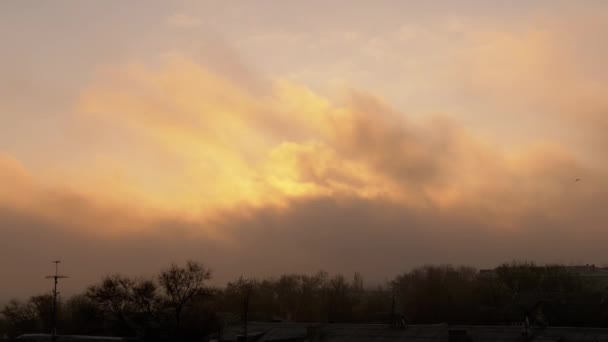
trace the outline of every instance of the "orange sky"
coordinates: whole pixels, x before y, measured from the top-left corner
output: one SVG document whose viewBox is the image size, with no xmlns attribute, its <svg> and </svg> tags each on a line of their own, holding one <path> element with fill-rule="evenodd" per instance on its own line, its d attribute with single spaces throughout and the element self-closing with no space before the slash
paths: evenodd
<svg viewBox="0 0 608 342">
<path fill-rule="evenodd" d="M 608 29 L 605 2 L 540 1 L 533 5 L 462 1 L 459 6 L 386 1 L 366 4 L 311 2 L 305 5 L 263 1 L 258 4 L 211 2 L 93 2 L 59 1 L 50 5 L 24 1 L 0 4 L 0 74 L 0 249 L 5 253 L 0 265 L 7 276 L 0 298 L 25 295 L 47 290 L 40 277 L 51 269 L 49 261 L 61 258 L 73 279 L 66 285 L 72 293 L 107 273 L 150 274 L 171 262 L 195 258 L 214 268 L 218 283 L 239 275 L 269 275 L 281 272 L 361 272 L 376 282 L 410 267 L 427 263 L 465 263 L 483 267 L 514 259 L 532 259 L 542 262 L 605 263 L 607 188 L 608 71 L 608 48 L 599 43 Z"/>
</svg>

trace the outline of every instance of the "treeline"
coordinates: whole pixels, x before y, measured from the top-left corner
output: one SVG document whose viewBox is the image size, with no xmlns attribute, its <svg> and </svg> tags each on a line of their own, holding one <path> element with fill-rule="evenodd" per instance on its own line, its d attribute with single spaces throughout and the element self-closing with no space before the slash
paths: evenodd
<svg viewBox="0 0 608 342">
<path fill-rule="evenodd" d="M 606 277 L 586 277 L 568 267 L 557 265 L 538 266 L 530 263 L 504 264 L 489 272 L 479 272 L 471 267 L 437 266 L 423 266 L 399 275 L 387 283 L 374 287 L 365 286 L 362 276 L 357 273 L 350 277 L 319 272 L 313 275 L 289 274 L 267 279 L 238 279 L 221 288 L 208 286 L 212 271 L 199 263 L 189 262 L 184 265 L 173 265 L 149 279 L 110 275 L 87 288 L 84 293 L 59 300 L 57 326 L 60 334 L 134 336 L 150 339 L 198 339 L 220 331 L 228 325 L 243 324 L 248 321 L 276 321 L 342 323 L 428 324 L 432 323 L 496 325 L 517 324 L 564 326 L 608 326 L 608 291 Z M 0 335 L 14 337 L 24 333 L 50 332 L 53 308 L 52 294 L 41 294 L 22 302 L 13 300 L 1 310 Z"/>
</svg>

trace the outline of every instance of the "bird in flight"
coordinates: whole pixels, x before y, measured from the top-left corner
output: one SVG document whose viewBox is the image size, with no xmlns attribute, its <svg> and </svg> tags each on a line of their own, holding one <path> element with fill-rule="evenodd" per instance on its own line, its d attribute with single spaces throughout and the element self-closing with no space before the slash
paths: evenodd
<svg viewBox="0 0 608 342">
<path fill-rule="evenodd" d="M 582 181 L 580 180 L 582 179 L 578 178 L 574 181 L 577 182 Z"/>
</svg>

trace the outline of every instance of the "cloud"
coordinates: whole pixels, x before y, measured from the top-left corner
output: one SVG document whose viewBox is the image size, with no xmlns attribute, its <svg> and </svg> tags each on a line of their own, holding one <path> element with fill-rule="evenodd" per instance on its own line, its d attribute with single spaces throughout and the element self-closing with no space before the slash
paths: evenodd
<svg viewBox="0 0 608 342">
<path fill-rule="evenodd" d="M 167 26 L 184 29 L 190 29 L 199 27 L 202 23 L 201 19 L 195 17 L 184 13 L 175 13 L 171 15 L 166 19 Z"/>
<path fill-rule="evenodd" d="M 607 197 L 606 192 L 583 197 L 571 190 L 571 200 L 560 200 L 564 205 L 551 211 L 543 210 L 533 204 L 518 221 L 520 225 L 516 230 L 497 229 L 502 223 L 489 220 L 479 207 L 444 209 L 405 206 L 390 200 L 327 196 L 293 199 L 284 207 L 244 208 L 224 211 L 212 220 L 191 222 L 179 218 L 133 221 L 147 228 L 136 233 L 126 230 L 120 236 L 100 237 L 85 231 L 89 229 L 101 229 L 115 223 L 107 218 L 124 222 L 124 213 L 110 212 L 96 219 L 86 208 L 86 201 L 79 206 L 65 203 L 67 209 L 82 219 L 88 218 L 88 225 L 77 223 L 81 230 L 65 230 L 71 222 L 68 216 L 61 221 L 50 220 L 31 211 L 22 212 L 0 207 L 0 222 L 4 238 L 0 243 L 3 252 L 13 257 L 0 260 L 6 279 L 4 296 L 27 295 L 48 290 L 49 285 L 40 279 L 52 269 L 48 260 L 63 259 L 63 272 L 72 277 L 62 283 L 63 294 L 74 293 L 108 273 L 118 272 L 137 275 L 152 275 L 171 261 L 181 262 L 189 258 L 201 260 L 213 268 L 217 285 L 243 274 L 253 276 L 273 275 L 282 272 L 313 272 L 319 269 L 347 274 L 357 271 L 363 272 L 370 283 L 379 282 L 396 273 L 424 263 L 465 263 L 485 267 L 514 258 L 551 262 L 596 262 L 605 257 L 604 239 L 606 233 L 601 224 L 607 218 L 602 206 Z M 199 232 L 206 225 L 212 225 L 223 234 L 224 239 L 216 240 Z"/>
<path fill-rule="evenodd" d="M 339 100 L 326 97 L 291 82 L 278 80 L 263 93 L 253 92 L 244 84 L 183 56 L 173 55 L 159 66 L 132 64 L 106 70 L 92 85 L 83 91 L 79 107 L 82 119 L 103 122 L 108 129 L 124 130 L 137 144 L 114 143 L 122 148 L 96 153 L 96 160 L 71 180 L 71 191 L 82 197 L 130 212 L 153 212 L 205 221 L 239 208 L 286 208 L 295 200 L 322 198 L 345 198 L 386 201 L 407 207 L 424 209 L 433 208 L 450 211 L 479 209 L 478 215 L 494 225 L 515 228 L 530 210 L 547 210 L 564 198 L 563 187 L 580 174 L 603 174 L 603 170 L 584 164 L 564 145 L 542 141 L 514 149 L 501 149 L 464 128 L 452 119 L 437 117 L 424 121 L 409 121 L 399 112 L 374 95 L 359 91 Z M 204 228 L 207 234 L 223 235 L 214 228 Z M 533 203 L 541 197 L 546 204 Z M 579 185 L 584 193 L 590 190 Z M 121 177 L 109 177 L 118 172 Z"/>
<path fill-rule="evenodd" d="M 605 147 L 604 135 L 600 132 L 605 125 L 606 109 L 606 73 L 601 62 L 607 55 L 608 49 L 597 43 L 607 28 L 605 4 L 596 3 L 585 7 L 568 4 L 555 4 L 549 8 L 543 5 L 527 7 L 513 12 L 496 13 L 495 5 L 476 9 L 487 15 L 463 8 L 455 9 L 454 16 L 441 10 L 415 20 L 405 18 L 399 23 L 383 23 L 388 26 L 366 31 L 360 25 L 346 24 L 328 27 L 320 34 L 287 31 L 264 35 L 253 35 L 240 38 L 243 48 L 249 55 L 260 56 L 261 62 L 271 72 L 289 73 L 300 82 L 322 90 L 329 79 L 336 79 L 354 88 L 371 89 L 393 105 L 416 117 L 438 112 L 445 113 L 487 139 L 510 145 L 533 142 L 540 139 L 559 140 L 565 142 L 581 156 L 594 144 L 597 151 Z M 267 54 L 260 51 L 273 51 L 277 46 L 286 47 L 281 54 Z M 580 134 L 571 128 L 587 126 Z M 343 37 L 347 32 L 350 39 Z"/>
<path fill-rule="evenodd" d="M 586 159 L 566 141 L 548 139 L 540 134 L 516 146 L 499 145 L 484 132 L 466 127 L 452 115 L 424 117 L 399 110 L 376 94 L 357 89 L 342 97 L 331 97 L 292 81 L 278 79 L 271 82 L 252 80 L 237 63 L 226 61 L 218 67 L 184 55 L 172 54 L 158 64 L 141 62 L 107 67 L 80 93 L 75 119 L 89 123 L 81 134 L 95 140 L 79 164 L 57 165 L 54 172 L 21 163 L 16 156 L 0 155 L 0 227 L 3 237 L 0 248 L 12 257 L 1 261 L 15 295 L 46 289 L 33 278 L 46 272 L 40 265 L 56 258 L 64 258 L 73 291 L 109 272 L 152 273 L 169 262 L 197 258 L 213 266 L 219 283 L 246 272 L 256 275 L 323 269 L 348 273 L 358 269 L 377 281 L 412 266 L 432 262 L 470 263 L 484 267 L 514 258 L 568 262 L 605 260 L 603 224 L 608 218 L 602 205 L 608 198 L 605 163 L 595 151 Z M 605 122 L 604 79 L 595 82 L 572 66 L 552 30 L 470 33 L 466 21 L 450 27 L 472 40 L 474 48 L 455 55 L 468 79 L 445 65 L 446 77 L 483 101 L 494 103 L 497 111 L 515 108 L 554 110 L 575 129 L 594 137 Z M 422 30 L 404 40 L 433 37 L 433 33 Z M 587 113 L 585 122 L 567 121 L 581 113 Z"/>
</svg>

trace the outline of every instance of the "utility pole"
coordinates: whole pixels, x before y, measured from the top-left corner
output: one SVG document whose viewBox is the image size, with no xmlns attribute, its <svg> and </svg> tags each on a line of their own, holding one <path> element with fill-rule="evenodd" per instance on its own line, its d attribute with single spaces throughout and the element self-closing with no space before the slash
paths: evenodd
<svg viewBox="0 0 608 342">
<path fill-rule="evenodd" d="M 391 301 L 390 320 L 390 326 L 393 327 L 396 325 L 395 308 L 396 304 L 395 295 L 395 286 L 393 283 L 391 293 Z"/>
<path fill-rule="evenodd" d="M 245 340 L 249 339 L 248 338 L 248 319 L 249 303 L 249 299 L 250 293 L 251 292 L 247 291 L 246 296 L 244 300 L 244 318 L 243 316 L 244 322 L 244 332 Z"/>
<path fill-rule="evenodd" d="M 243 312 L 244 328 L 244 332 L 245 340 L 249 339 L 248 338 L 248 332 L 249 308 L 250 300 L 253 289 L 253 281 L 250 279 L 248 279 L 244 281 L 244 289 Z"/>
<path fill-rule="evenodd" d="M 56 332 L 57 314 L 57 299 L 59 292 L 57 291 L 58 279 L 68 278 L 67 276 L 59 275 L 58 270 L 58 265 L 61 261 L 57 260 L 52 262 L 55 264 L 55 275 L 47 276 L 46 279 L 54 279 L 53 298 L 53 311 L 51 324 L 52 332 L 51 330 L 52 341 L 54 342 L 57 336 Z"/>
</svg>

